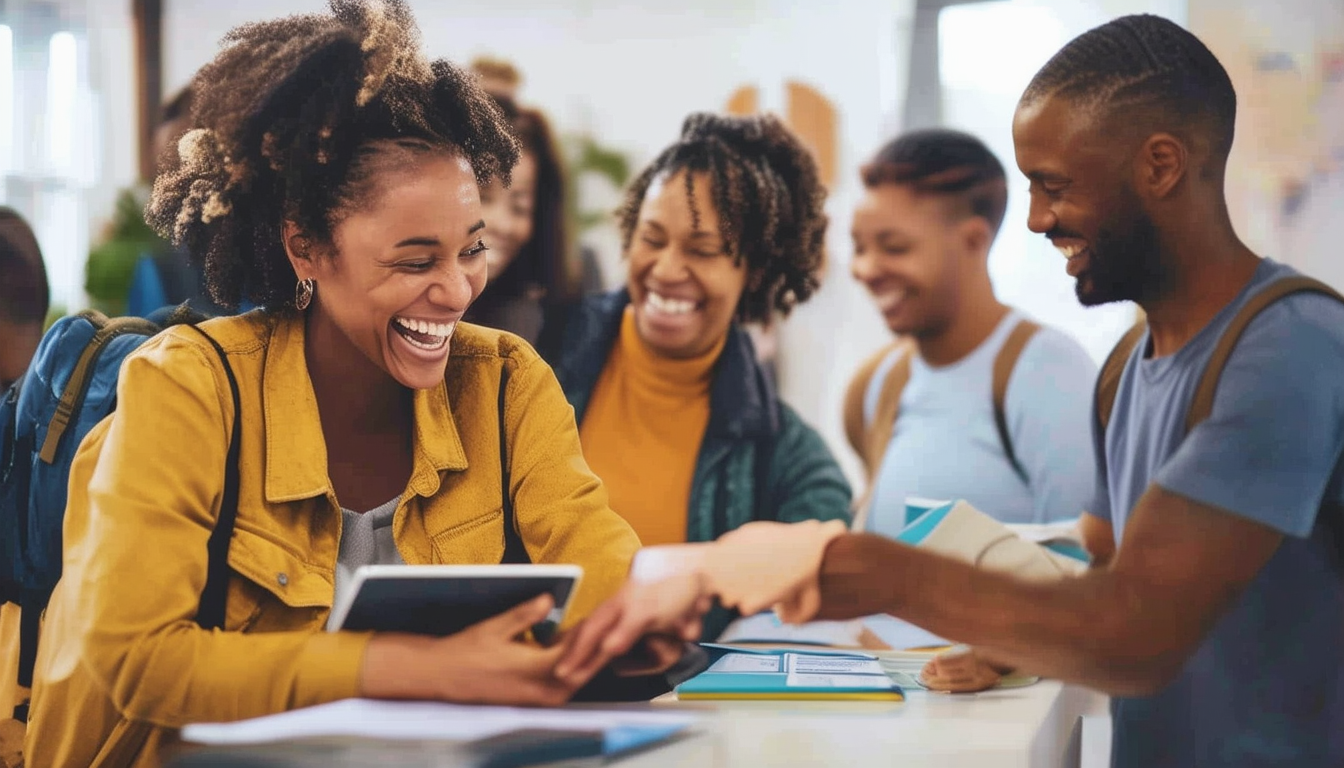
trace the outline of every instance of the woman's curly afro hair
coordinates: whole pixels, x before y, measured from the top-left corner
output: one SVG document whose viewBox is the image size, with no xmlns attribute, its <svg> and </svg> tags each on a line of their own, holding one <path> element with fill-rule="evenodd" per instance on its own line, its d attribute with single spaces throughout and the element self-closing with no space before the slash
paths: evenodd
<svg viewBox="0 0 1344 768">
<path fill-rule="evenodd" d="M 151 226 L 204 263 L 210 295 L 222 305 L 236 307 L 244 297 L 274 310 L 292 305 L 296 280 L 281 238 L 285 221 L 294 222 L 308 243 L 327 244 L 342 215 L 361 206 L 375 190 L 380 170 L 404 167 L 431 152 L 465 157 L 481 184 L 508 176 L 519 154 L 511 129 L 494 101 L 478 87 L 473 76 L 444 60 L 427 61 L 422 54 L 418 30 L 407 5 L 399 0 L 330 0 L 330 13 L 302 15 L 237 27 L 225 37 L 220 54 L 194 77 L 192 127 L 179 143 L 179 164 L 160 173 L 145 214 Z"/>
</svg>

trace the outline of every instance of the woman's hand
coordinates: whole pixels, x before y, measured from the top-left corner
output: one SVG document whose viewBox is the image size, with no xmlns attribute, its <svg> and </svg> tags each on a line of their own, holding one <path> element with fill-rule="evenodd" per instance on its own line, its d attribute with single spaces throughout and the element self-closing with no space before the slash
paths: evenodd
<svg viewBox="0 0 1344 768">
<path fill-rule="evenodd" d="M 801 624 L 812 619 L 820 608 L 819 572 L 825 551 L 833 539 L 847 532 L 844 522 L 808 520 L 796 523 L 752 522 L 731 531 L 716 540 L 708 551 L 704 567 L 711 590 L 725 606 L 736 608 L 744 615 L 751 615 L 773 607 L 782 621 Z"/>
<path fill-rule="evenodd" d="M 918 682 L 932 690 L 962 693 L 986 690 L 995 686 L 1001 678 L 1001 672 L 983 660 L 968 646 L 956 646 L 930 660 L 921 671 Z"/>
<path fill-rule="evenodd" d="M 522 638 L 529 628 L 545 619 L 554 605 L 550 595 L 541 596 L 453 635 L 441 638 L 401 634 L 376 634 L 367 649 L 361 673 L 360 695 L 369 698 L 438 700 L 472 704 L 555 706 L 565 703 L 592 675 L 572 674 L 563 680 L 554 674 L 555 666 L 570 646 L 564 640 L 551 647 L 541 647 Z"/>
<path fill-rule="evenodd" d="M 705 588 L 703 575 L 693 567 L 681 569 L 642 568 L 640 562 L 647 552 L 697 545 L 681 545 L 664 548 L 658 546 L 640 551 L 630 578 L 621 591 L 604 603 L 566 637 L 567 650 L 556 669 L 556 677 L 580 686 L 609 663 L 617 661 L 617 671 L 623 674 L 649 674 L 665 670 L 681 658 L 682 643 L 697 639 L 701 631 L 701 618 L 712 604 L 712 598 Z M 639 653 L 627 656 L 638 645 Z M 655 552 L 649 557 L 656 557 L 663 553 Z"/>
</svg>

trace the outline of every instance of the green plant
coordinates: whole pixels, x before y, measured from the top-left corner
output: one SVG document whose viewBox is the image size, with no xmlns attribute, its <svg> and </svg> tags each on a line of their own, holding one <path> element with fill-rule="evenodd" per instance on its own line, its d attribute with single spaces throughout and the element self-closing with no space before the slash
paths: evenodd
<svg viewBox="0 0 1344 768">
<path fill-rule="evenodd" d="M 110 316 L 124 315 L 128 296 L 137 263 L 142 256 L 159 252 L 168 246 L 145 222 L 143 216 L 144 199 L 142 190 L 129 188 L 122 191 L 116 201 L 113 216 L 99 244 L 91 250 L 86 264 L 85 290 L 93 307 Z"/>
<path fill-rule="evenodd" d="M 617 150 L 599 144 L 595 138 L 587 134 L 578 134 L 568 137 L 566 144 L 568 150 L 569 186 L 567 198 L 576 232 L 580 233 L 611 220 L 611 211 L 586 209 L 579 198 L 580 186 L 578 182 L 583 175 L 591 173 L 607 179 L 618 190 L 624 187 L 630 176 L 630 163 L 627 157 Z"/>
</svg>

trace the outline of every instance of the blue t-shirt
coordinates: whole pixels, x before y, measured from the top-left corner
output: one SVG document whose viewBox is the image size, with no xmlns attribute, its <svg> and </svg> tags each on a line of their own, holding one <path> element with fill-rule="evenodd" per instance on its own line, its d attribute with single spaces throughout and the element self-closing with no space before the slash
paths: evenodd
<svg viewBox="0 0 1344 768">
<path fill-rule="evenodd" d="M 1014 452 L 1028 479 L 1024 482 L 1007 459 L 995 423 L 992 399 L 993 363 L 1022 314 L 1010 311 L 986 340 L 961 360 L 939 367 L 930 366 L 916 354 L 912 360 L 910 378 L 902 392 L 897 421 L 876 478 L 866 529 L 894 539 L 906 525 L 906 497 L 920 497 L 940 500 L 963 499 L 990 516 L 1007 523 L 1042 523 L 1079 517 L 1096 488 L 1096 469 L 1090 448 L 1091 397 L 1098 367 L 1076 340 L 1055 329 L 1043 326 L 1026 344 L 1010 376 L 1005 396 L 1005 416 Z M 875 371 L 864 400 L 865 421 L 871 422 L 887 375 L 902 351 L 889 356 Z"/>
<path fill-rule="evenodd" d="M 1174 682 L 1154 697 L 1113 699 L 1113 765 L 1119 768 L 1166 766 L 1344 766 L 1344 574 L 1333 564 L 1333 544 L 1317 513 L 1324 499 L 1344 498 L 1344 305 L 1317 294 L 1294 294 L 1266 308 L 1245 330 L 1222 374 L 1210 416 L 1186 436 L 1184 422 L 1193 393 L 1221 333 L 1247 300 L 1271 281 L 1298 273 L 1266 258 L 1242 293 L 1177 353 L 1157 359 L 1143 359 L 1149 338 L 1143 337 L 1123 372 L 1103 451 L 1094 437 L 1102 483 L 1091 512 L 1111 520 L 1119 543 L 1128 516 L 1150 484 L 1267 526 L 1285 535 L 1281 547 L 1214 626 Z"/>
</svg>

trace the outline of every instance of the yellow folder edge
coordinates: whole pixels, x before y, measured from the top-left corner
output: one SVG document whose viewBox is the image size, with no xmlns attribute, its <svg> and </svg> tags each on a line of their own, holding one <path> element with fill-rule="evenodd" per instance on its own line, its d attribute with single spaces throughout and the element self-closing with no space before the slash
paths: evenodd
<svg viewBox="0 0 1344 768">
<path fill-rule="evenodd" d="M 795 693 L 677 693 L 677 699 L 685 701 L 694 700 L 798 700 L 821 701 L 904 701 L 903 693 L 891 691 L 865 693 L 844 693 L 840 694 L 799 692 Z"/>
</svg>

